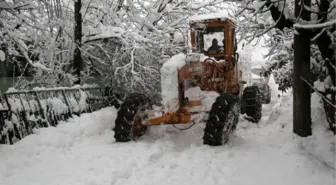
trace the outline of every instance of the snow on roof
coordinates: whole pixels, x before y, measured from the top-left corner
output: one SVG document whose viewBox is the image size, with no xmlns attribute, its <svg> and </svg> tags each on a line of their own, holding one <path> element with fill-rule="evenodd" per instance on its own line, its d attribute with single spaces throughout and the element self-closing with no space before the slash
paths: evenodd
<svg viewBox="0 0 336 185">
<path fill-rule="evenodd" d="M 189 21 L 193 22 L 194 21 L 199 21 L 211 19 L 223 19 L 221 20 L 230 19 L 235 19 L 231 16 L 230 16 L 228 11 L 224 11 L 220 12 L 205 14 L 199 14 L 194 15 L 189 18 Z"/>
</svg>

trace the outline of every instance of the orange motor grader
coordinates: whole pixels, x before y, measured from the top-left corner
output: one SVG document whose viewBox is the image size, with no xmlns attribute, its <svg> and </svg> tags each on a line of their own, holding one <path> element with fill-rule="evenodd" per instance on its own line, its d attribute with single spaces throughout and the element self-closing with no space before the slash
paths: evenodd
<svg viewBox="0 0 336 185">
<path fill-rule="evenodd" d="M 115 121 L 114 135 L 116 142 L 126 142 L 139 137 L 144 134 L 148 126 L 162 125 L 187 124 L 194 122 L 198 119 L 197 115 L 204 112 L 202 100 L 190 100 L 185 95 L 185 91 L 194 87 L 198 87 L 204 92 L 215 91 L 218 95 L 209 109 L 205 111 L 208 115 L 204 130 L 203 143 L 212 146 L 217 146 L 227 142 L 230 134 L 236 127 L 238 122 L 240 113 L 245 113 L 249 116 L 251 121 L 257 123 L 261 117 L 261 103 L 259 97 L 259 91 L 257 86 L 250 86 L 243 88 L 246 82 L 242 81 L 242 73 L 239 69 L 238 62 L 239 53 L 236 53 L 235 24 L 231 19 L 220 17 L 204 19 L 195 19 L 190 21 L 190 35 L 191 47 L 189 52 L 185 57 L 185 64 L 181 67 L 177 69 L 177 76 L 178 106 L 177 110 L 170 112 L 163 112 L 161 115 L 155 114 L 161 111 L 152 107 L 149 96 L 139 93 L 134 93 L 127 97 L 119 109 L 117 117 Z M 210 39 L 206 35 L 213 35 L 223 35 L 223 46 L 213 47 L 209 50 L 205 48 L 206 41 Z M 216 44 L 213 39 L 213 43 Z"/>
</svg>

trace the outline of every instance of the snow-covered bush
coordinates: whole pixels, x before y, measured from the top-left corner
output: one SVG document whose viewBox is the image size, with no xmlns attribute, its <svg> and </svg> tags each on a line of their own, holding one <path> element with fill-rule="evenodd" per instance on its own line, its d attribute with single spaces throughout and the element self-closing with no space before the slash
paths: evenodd
<svg viewBox="0 0 336 185">
<path fill-rule="evenodd" d="M 72 19 L 73 15 L 66 1 L 61 0 L 49 1 L 34 0 L 32 1 L 25 0 L 21 1 L 2 1 L 0 4 L 1 15 L 0 13 L 2 27 L 0 30 L 0 41 L 4 45 L 3 49 L 6 56 L 6 62 L 15 64 L 16 71 L 20 72 L 14 76 L 20 76 L 21 80 L 16 85 L 17 88 L 25 88 L 29 83 L 23 78 L 28 75 L 36 77 L 32 83 L 37 83 L 44 86 L 61 85 L 64 78 L 66 82 L 62 84 L 71 84 L 72 79 L 71 72 L 65 66 L 69 64 L 72 52 L 72 43 L 71 39 L 73 23 Z"/>
<path fill-rule="evenodd" d="M 83 46 L 83 57 L 86 62 L 85 71 L 87 73 L 87 77 L 98 75 L 103 76 L 105 81 L 109 82 L 118 93 L 128 93 L 136 91 L 146 93 L 154 93 L 158 87 L 159 78 L 160 56 L 162 49 L 160 46 L 155 47 L 150 43 L 146 43 L 146 39 L 134 32 L 127 32 L 120 29 L 120 33 L 116 33 L 116 37 L 107 39 L 103 42 L 99 41 L 90 42 Z"/>
</svg>

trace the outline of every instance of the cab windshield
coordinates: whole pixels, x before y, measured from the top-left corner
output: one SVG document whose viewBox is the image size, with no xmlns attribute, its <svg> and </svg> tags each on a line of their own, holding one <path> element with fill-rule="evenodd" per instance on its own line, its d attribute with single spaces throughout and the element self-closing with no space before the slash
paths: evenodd
<svg viewBox="0 0 336 185">
<path fill-rule="evenodd" d="M 216 54 L 224 53 L 224 45 L 225 47 L 224 38 L 224 32 L 210 32 L 212 33 L 205 34 L 203 35 L 204 45 L 203 50 L 206 51 L 211 54 L 213 53 Z"/>
</svg>

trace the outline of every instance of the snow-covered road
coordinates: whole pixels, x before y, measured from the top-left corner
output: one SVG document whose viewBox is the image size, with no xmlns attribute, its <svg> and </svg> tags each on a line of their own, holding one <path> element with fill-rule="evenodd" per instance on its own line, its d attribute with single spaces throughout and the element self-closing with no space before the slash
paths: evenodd
<svg viewBox="0 0 336 185">
<path fill-rule="evenodd" d="M 73 118 L 67 123 L 62 124 L 55 128 L 40 129 L 37 134 L 29 136 L 12 146 L 0 145 L 0 185 L 152 185 L 226 185 L 300 185 L 335 185 L 335 170 L 327 167 L 317 160 L 312 159 L 299 145 L 299 139 L 291 133 L 292 117 L 291 113 L 292 95 L 288 94 L 280 100 L 273 101 L 263 107 L 264 115 L 259 126 L 241 119 L 236 132 L 228 145 L 217 147 L 203 146 L 202 141 L 204 124 L 199 124 L 186 131 L 180 131 L 169 126 L 161 127 L 152 127 L 148 133 L 136 142 L 122 143 L 115 143 L 112 129 L 116 113 L 115 108 L 107 108 L 91 114 L 85 114 L 78 118 Z"/>
</svg>

